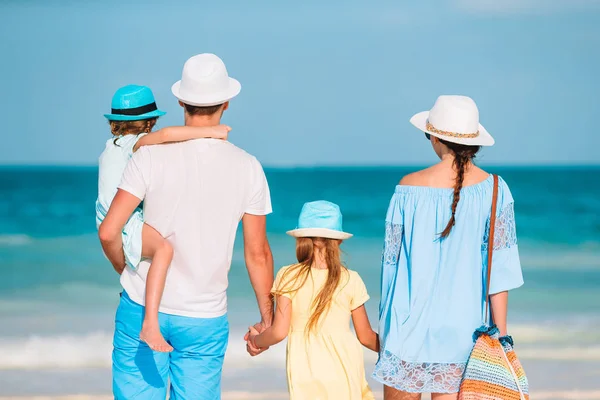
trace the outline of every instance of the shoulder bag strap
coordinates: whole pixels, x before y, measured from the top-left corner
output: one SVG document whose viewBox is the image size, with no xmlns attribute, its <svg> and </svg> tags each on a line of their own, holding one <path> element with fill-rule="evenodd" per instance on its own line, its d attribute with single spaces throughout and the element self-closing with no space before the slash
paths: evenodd
<svg viewBox="0 0 600 400">
<path fill-rule="evenodd" d="M 498 191 L 498 176 L 493 173 L 493 193 L 491 209 L 489 229 L 487 252 L 487 273 L 485 295 L 485 300 L 486 304 L 485 311 L 485 321 L 487 324 L 490 313 L 494 311 L 491 309 L 490 298 L 489 294 L 491 277 L 492 263 L 494 243 L 497 203 Z M 492 324 L 493 322 L 493 316 L 492 318 Z"/>
</svg>

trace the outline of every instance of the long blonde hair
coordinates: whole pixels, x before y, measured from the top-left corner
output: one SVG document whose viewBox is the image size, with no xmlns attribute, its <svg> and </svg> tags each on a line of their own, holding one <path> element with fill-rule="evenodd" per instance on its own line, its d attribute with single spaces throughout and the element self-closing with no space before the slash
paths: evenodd
<svg viewBox="0 0 600 400">
<path fill-rule="evenodd" d="M 328 312 L 335 291 L 339 286 L 343 273 L 347 271 L 341 260 L 340 253 L 340 240 L 321 238 L 297 238 L 296 247 L 296 254 L 298 263 L 288 268 L 283 274 L 280 282 L 274 293 L 275 295 L 290 294 L 300 289 L 306 282 L 309 276 L 316 257 L 315 248 L 323 249 L 325 253 L 325 260 L 328 270 L 327 280 L 318 294 L 315 298 L 312 305 L 312 312 L 305 331 L 308 334 L 314 330 L 317 326 L 321 317 Z"/>
</svg>

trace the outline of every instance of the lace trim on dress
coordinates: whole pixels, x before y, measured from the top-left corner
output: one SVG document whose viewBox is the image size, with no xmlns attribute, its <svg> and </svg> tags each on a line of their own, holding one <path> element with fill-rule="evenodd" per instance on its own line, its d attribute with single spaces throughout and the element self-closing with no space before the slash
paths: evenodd
<svg viewBox="0 0 600 400">
<path fill-rule="evenodd" d="M 384 265 L 388 264 L 396 265 L 398 261 L 400 253 L 403 231 L 403 225 L 399 224 L 395 224 L 390 222 L 386 222 L 386 227 L 385 240 L 383 252 L 382 257 L 382 261 Z"/>
<path fill-rule="evenodd" d="M 418 393 L 455 393 L 459 391 L 460 385 L 465 369 L 466 363 L 423 363 L 405 362 L 388 351 L 383 351 L 373 373 L 373 377 L 383 384 L 405 392 Z"/>
<path fill-rule="evenodd" d="M 501 213 L 497 216 L 496 220 L 494 242 L 494 251 L 507 249 L 517 244 L 516 228 L 514 210 L 514 203 L 511 202 L 502 209 Z M 490 219 L 488 218 L 486 225 L 482 246 L 482 251 L 487 253 L 488 244 Z"/>
</svg>

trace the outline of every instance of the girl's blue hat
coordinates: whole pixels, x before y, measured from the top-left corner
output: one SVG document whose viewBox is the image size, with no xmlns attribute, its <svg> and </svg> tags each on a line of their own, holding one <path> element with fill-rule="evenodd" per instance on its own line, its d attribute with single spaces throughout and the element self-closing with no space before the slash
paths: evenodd
<svg viewBox="0 0 600 400">
<path fill-rule="evenodd" d="M 126 121 L 141 120 L 159 117 L 166 114 L 165 112 L 158 110 L 153 93 L 149 87 L 136 85 L 128 85 L 118 89 L 113 96 L 111 106 L 112 109 L 111 114 L 103 114 L 110 121 Z"/>
<path fill-rule="evenodd" d="M 316 201 L 305 203 L 301 211 L 298 222 L 297 228 L 286 233 L 294 237 L 314 237 L 343 240 L 352 237 L 353 235 L 342 230 L 342 215 L 338 205 L 327 201 Z"/>
</svg>

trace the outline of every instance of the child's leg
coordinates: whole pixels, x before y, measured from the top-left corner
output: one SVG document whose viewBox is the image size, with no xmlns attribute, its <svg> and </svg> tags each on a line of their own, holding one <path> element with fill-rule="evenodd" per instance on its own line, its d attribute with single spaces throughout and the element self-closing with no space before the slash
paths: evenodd
<svg viewBox="0 0 600 400">
<path fill-rule="evenodd" d="M 171 352 L 173 349 L 165 340 L 161 334 L 158 319 L 158 311 L 165 284 L 167 272 L 173 256 L 173 250 L 170 244 L 155 229 L 144 223 L 142 234 L 142 256 L 145 258 L 151 258 L 152 262 L 148 272 L 146 283 L 145 310 L 144 320 L 140 334 L 140 339 L 148 344 L 153 350 L 161 352 Z"/>
</svg>

